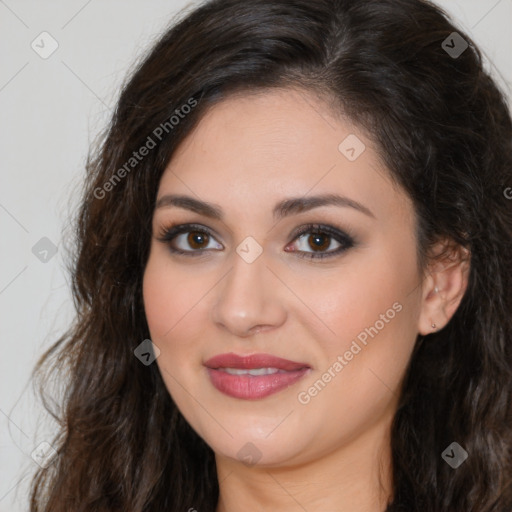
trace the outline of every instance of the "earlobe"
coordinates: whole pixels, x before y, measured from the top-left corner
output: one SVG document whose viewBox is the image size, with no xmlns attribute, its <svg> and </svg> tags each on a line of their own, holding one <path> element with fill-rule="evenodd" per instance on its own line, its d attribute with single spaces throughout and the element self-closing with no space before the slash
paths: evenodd
<svg viewBox="0 0 512 512">
<path fill-rule="evenodd" d="M 455 313 L 464 295 L 468 285 L 470 264 L 470 252 L 465 248 L 457 244 L 444 242 L 436 246 L 436 251 L 429 266 L 428 273 L 424 281 L 422 299 L 421 311 L 418 321 L 418 332 L 424 336 L 440 330 L 447 324 Z"/>
</svg>

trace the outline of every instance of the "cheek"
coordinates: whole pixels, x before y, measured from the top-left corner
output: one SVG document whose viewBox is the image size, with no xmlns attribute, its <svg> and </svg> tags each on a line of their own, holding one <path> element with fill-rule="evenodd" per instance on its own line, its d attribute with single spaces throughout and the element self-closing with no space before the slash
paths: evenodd
<svg viewBox="0 0 512 512">
<path fill-rule="evenodd" d="M 190 342 L 194 335 L 194 330 L 199 322 L 194 322 L 193 307 L 197 300 L 196 296 L 200 295 L 200 290 L 195 291 L 192 279 L 184 279 L 183 273 L 179 273 L 167 262 L 165 257 L 157 252 L 149 258 L 144 274 L 143 285 L 144 308 L 152 342 L 159 348 L 160 354 L 156 361 L 167 389 L 175 401 L 181 402 L 179 382 L 184 382 L 189 367 L 183 364 L 184 361 L 193 361 L 194 349 L 194 344 Z"/>
<path fill-rule="evenodd" d="M 330 418 L 328 425 L 322 427 L 326 432 L 326 438 L 336 438 L 345 433 L 360 431 L 365 425 L 369 426 L 392 410 L 394 401 L 398 395 L 398 388 L 411 355 L 415 337 L 413 318 L 414 306 L 410 297 L 405 301 L 407 286 L 404 282 L 405 274 L 399 275 L 387 269 L 384 277 L 373 267 L 373 271 L 341 279 L 343 286 L 332 286 L 322 303 L 319 296 L 313 299 L 322 305 L 322 320 L 337 334 L 317 337 L 322 352 L 317 352 L 319 365 L 313 376 L 299 388 L 302 393 L 297 399 L 306 414 L 305 423 L 313 430 L 317 428 L 318 418 Z"/>
<path fill-rule="evenodd" d="M 210 306 L 208 292 L 216 283 L 207 268 L 202 271 L 173 263 L 163 249 L 156 247 L 149 259 L 144 273 L 143 284 L 144 307 L 151 339 L 160 350 L 160 355 L 156 362 L 162 371 L 162 375 L 170 391 L 175 385 L 175 381 L 168 378 L 169 374 L 179 378 L 180 382 L 202 367 L 201 354 L 205 338 L 204 334 Z"/>
<path fill-rule="evenodd" d="M 415 339 L 418 308 L 418 293 L 411 293 L 418 285 L 413 246 L 405 252 L 403 244 L 401 251 L 388 246 L 375 244 L 382 250 L 369 251 L 347 263 L 346 271 L 341 271 L 334 277 L 317 280 L 306 301 L 322 321 L 322 326 L 318 328 L 316 337 L 322 345 L 321 353 L 317 353 L 319 363 L 315 381 L 330 369 L 337 376 L 329 386 L 333 394 L 324 394 L 334 400 L 336 396 L 343 396 L 348 404 L 372 395 L 376 397 L 386 392 L 386 385 L 394 389 L 398 386 L 411 354 Z M 327 334 L 320 336 L 320 329 Z M 338 360 L 338 366 L 332 368 Z"/>
<path fill-rule="evenodd" d="M 156 343 L 156 339 L 171 338 L 175 330 L 179 328 L 181 322 L 192 310 L 193 306 L 201 295 L 202 289 L 201 282 L 186 273 L 176 270 L 176 265 L 171 265 L 168 260 L 157 247 L 151 254 L 144 273 L 143 284 L 143 290 L 144 306 L 149 329 Z"/>
<path fill-rule="evenodd" d="M 150 259 L 144 273 L 143 290 L 144 305 L 146 317 L 153 341 L 162 338 L 167 330 L 171 328 L 174 322 L 174 312 L 177 305 L 176 295 L 171 286 L 167 275 L 159 270 L 159 265 L 155 263 Z"/>
<path fill-rule="evenodd" d="M 402 311 L 409 292 L 414 288 L 415 280 L 414 268 L 409 264 L 402 265 L 400 260 L 395 260 L 390 256 L 375 251 L 361 256 L 355 255 L 345 268 L 332 274 L 315 278 L 313 286 L 304 282 L 300 295 L 322 323 L 324 332 L 328 333 L 325 339 L 330 353 L 348 349 L 351 341 L 361 333 L 360 340 L 364 342 L 365 335 L 370 336 L 366 330 L 375 326 L 379 332 L 389 331 L 391 327 L 395 328 L 401 321 Z"/>
</svg>

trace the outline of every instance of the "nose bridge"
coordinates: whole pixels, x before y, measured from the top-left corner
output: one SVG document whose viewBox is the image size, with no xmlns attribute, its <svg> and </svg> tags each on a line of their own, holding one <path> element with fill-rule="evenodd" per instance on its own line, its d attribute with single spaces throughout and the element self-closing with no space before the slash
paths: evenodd
<svg viewBox="0 0 512 512">
<path fill-rule="evenodd" d="M 262 251 L 254 260 L 254 253 L 250 252 L 254 250 L 249 241 L 246 243 L 242 242 L 233 255 L 233 264 L 224 281 L 223 286 L 218 288 L 218 295 L 213 310 L 213 320 L 239 336 L 244 336 L 256 327 L 280 325 L 284 318 L 284 307 L 279 302 L 276 292 L 276 279 L 267 267 L 268 259 Z"/>
</svg>

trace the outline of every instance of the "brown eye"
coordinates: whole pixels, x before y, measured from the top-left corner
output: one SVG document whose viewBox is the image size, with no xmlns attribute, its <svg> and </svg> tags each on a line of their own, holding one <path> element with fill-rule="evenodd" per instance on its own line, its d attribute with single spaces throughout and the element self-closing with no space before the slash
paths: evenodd
<svg viewBox="0 0 512 512">
<path fill-rule="evenodd" d="M 194 256 L 205 254 L 212 249 L 215 250 L 223 249 L 223 247 L 206 228 L 193 224 L 183 224 L 164 228 L 157 239 L 167 245 L 172 253 Z"/>
<path fill-rule="evenodd" d="M 317 250 L 324 250 L 328 248 L 330 244 L 330 236 L 323 234 L 312 234 L 308 236 L 308 243 L 309 247 L 316 251 Z"/>
<path fill-rule="evenodd" d="M 311 224 L 302 227 L 295 235 L 293 242 L 287 245 L 285 251 L 296 253 L 299 257 L 317 259 L 335 256 L 344 252 L 355 245 L 355 241 L 352 237 L 336 228 L 315 224 Z M 220 250 L 224 248 L 207 228 L 194 224 L 185 224 L 164 228 L 157 240 L 166 244 L 172 253 L 189 256 L 199 256 L 208 254 L 212 250 Z M 300 247 L 287 249 L 294 246 L 297 240 Z"/>
<path fill-rule="evenodd" d="M 314 232 L 310 231 L 297 237 L 298 245 L 297 243 L 298 248 L 296 250 L 299 252 L 313 252 L 320 253 L 325 252 L 329 249 L 337 249 L 341 244 L 335 240 L 333 236 L 327 233 Z M 332 247 L 332 243 L 339 245 L 337 246 Z"/>
<path fill-rule="evenodd" d="M 312 224 L 301 227 L 295 234 L 294 241 L 286 247 L 293 247 L 290 252 L 294 252 L 300 257 L 316 259 L 334 256 L 342 253 L 355 245 L 355 240 L 347 234 L 333 227 L 316 224 Z"/>
<path fill-rule="evenodd" d="M 205 233 L 197 231 L 190 231 L 187 237 L 187 242 L 189 246 L 195 249 L 204 249 L 203 244 L 207 244 L 209 239 L 209 235 Z"/>
</svg>

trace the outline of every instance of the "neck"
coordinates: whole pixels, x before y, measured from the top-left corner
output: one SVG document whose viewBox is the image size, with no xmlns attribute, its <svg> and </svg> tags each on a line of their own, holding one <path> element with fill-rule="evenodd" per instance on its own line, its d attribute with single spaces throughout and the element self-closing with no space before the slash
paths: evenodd
<svg viewBox="0 0 512 512">
<path fill-rule="evenodd" d="M 389 421 L 385 429 L 378 425 L 371 431 L 367 431 L 355 440 L 315 459 L 299 465 L 287 464 L 260 466 L 248 466 L 231 458 L 216 455 L 216 462 L 219 485 L 219 499 L 216 512 L 254 512 L 264 510 L 271 510 L 275 512 L 289 512 L 301 510 L 340 510 L 354 512 L 384 512 L 392 494 L 392 478 Z"/>
</svg>

